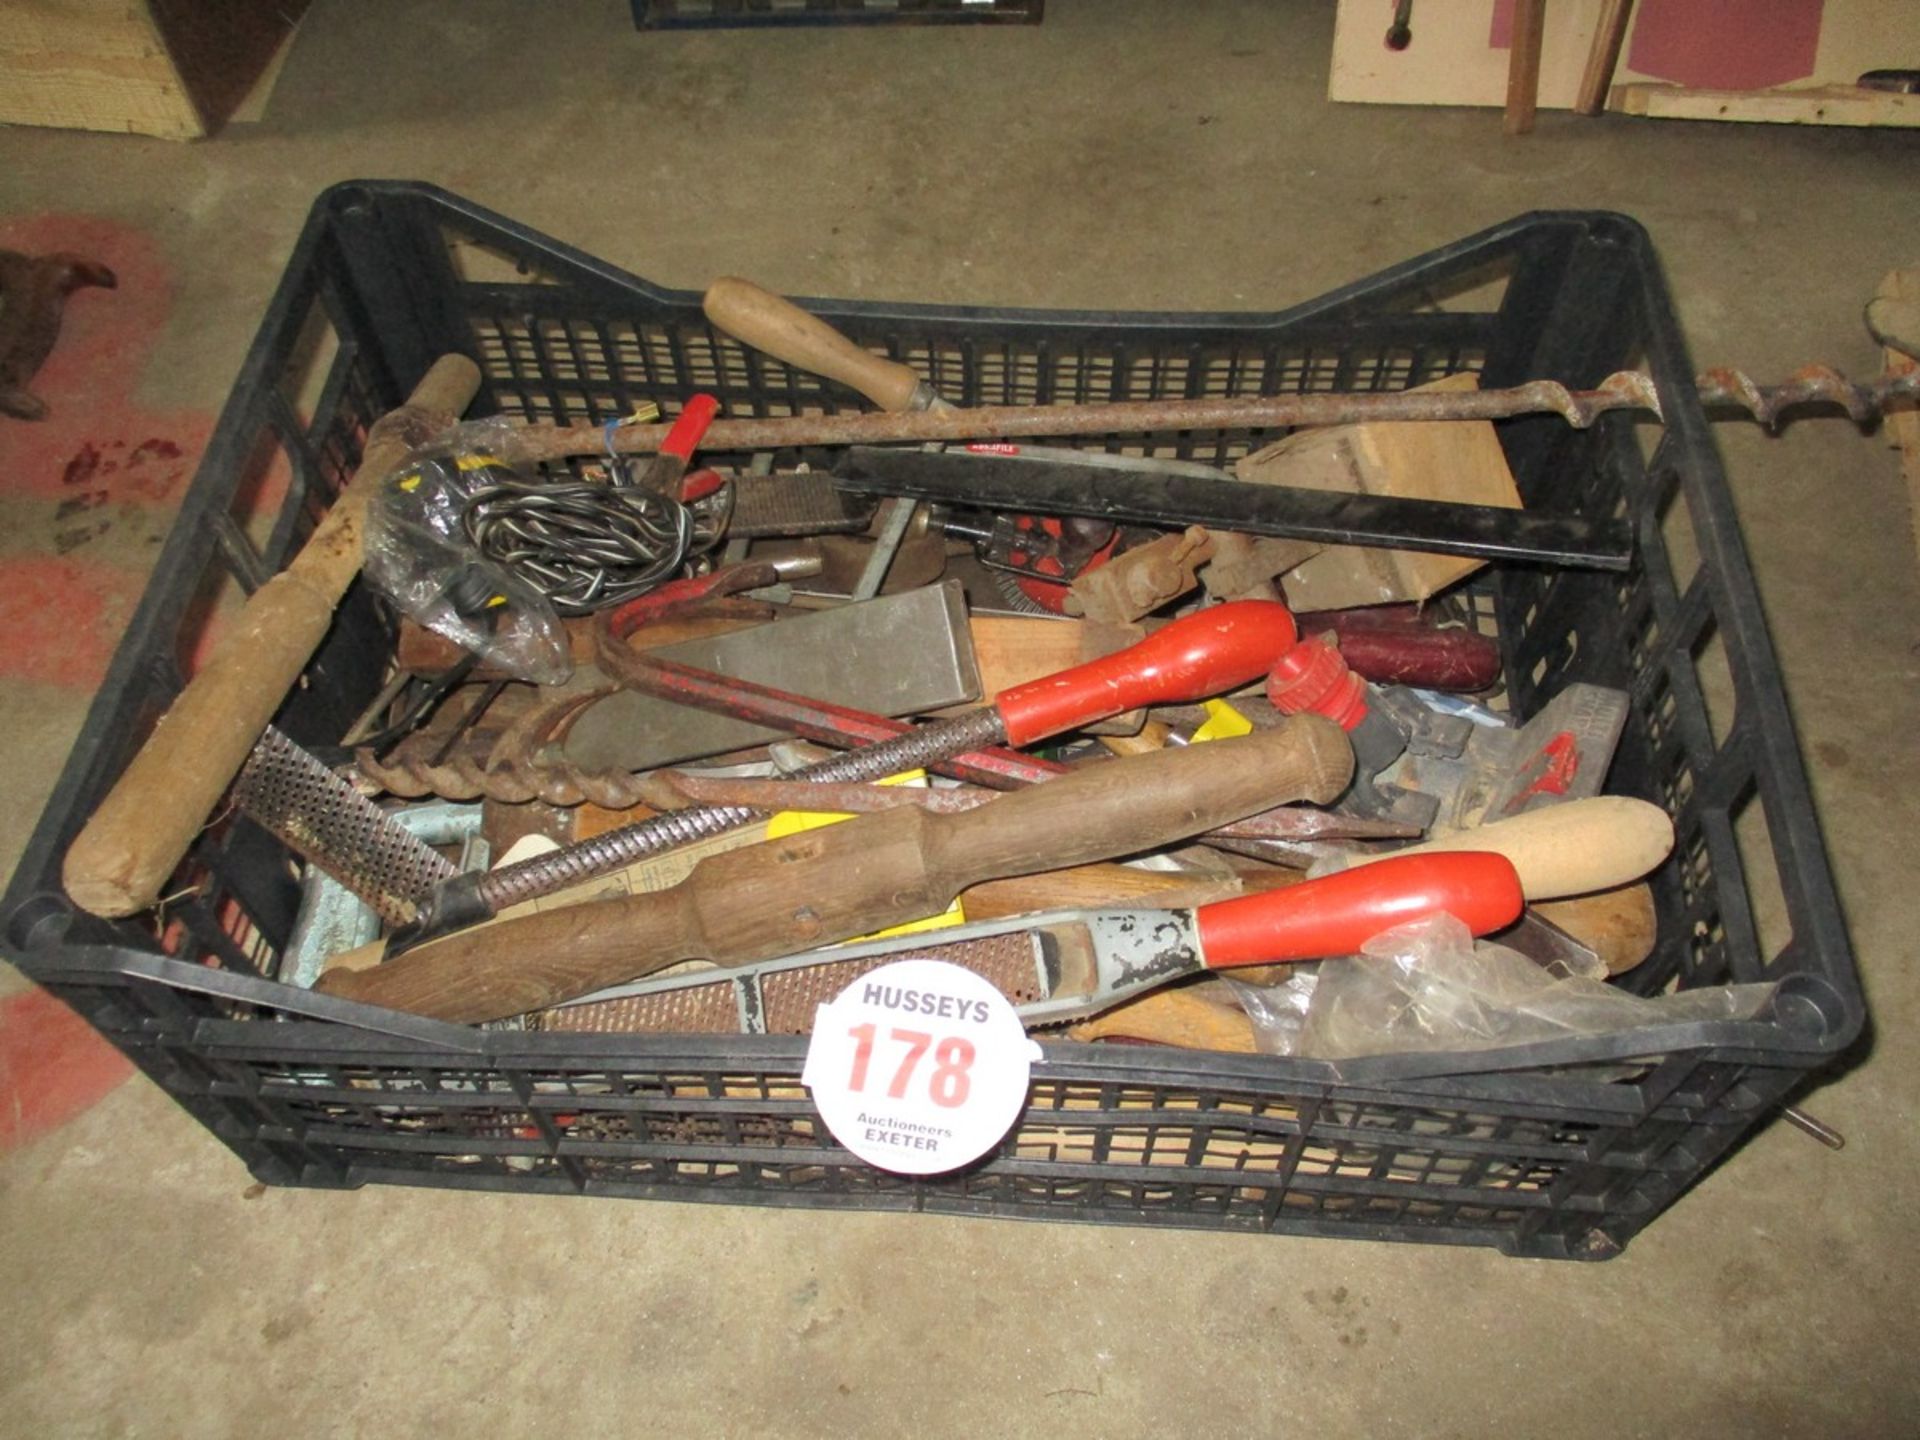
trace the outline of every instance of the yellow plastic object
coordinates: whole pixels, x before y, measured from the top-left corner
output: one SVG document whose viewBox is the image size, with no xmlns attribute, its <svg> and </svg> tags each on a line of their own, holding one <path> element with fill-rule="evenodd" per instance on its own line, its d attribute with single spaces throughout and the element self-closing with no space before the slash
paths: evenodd
<svg viewBox="0 0 1920 1440">
<path fill-rule="evenodd" d="M 854 817 L 847 812 L 781 811 L 770 817 L 766 825 L 766 838 L 772 840 L 838 823 Z M 960 901 L 957 897 L 946 910 L 936 915 L 902 923 L 856 939 L 867 940 L 947 928 L 965 923 L 966 918 Z M 927 773 L 922 768 L 884 778 L 880 784 L 927 786 Z"/>
<path fill-rule="evenodd" d="M 1218 739 L 1243 736 L 1252 732 L 1254 726 L 1243 714 L 1225 701 L 1215 699 L 1202 702 L 1209 718 L 1192 734 L 1190 744 Z"/>
</svg>

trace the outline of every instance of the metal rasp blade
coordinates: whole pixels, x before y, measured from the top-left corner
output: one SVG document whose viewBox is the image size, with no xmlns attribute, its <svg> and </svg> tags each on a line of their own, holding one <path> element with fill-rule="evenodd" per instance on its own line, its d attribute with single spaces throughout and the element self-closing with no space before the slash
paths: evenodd
<svg viewBox="0 0 1920 1440">
<path fill-rule="evenodd" d="M 862 975 L 902 957 L 896 945 L 880 951 L 849 960 L 842 949 L 812 963 L 771 965 L 748 970 L 714 969 L 667 977 L 640 992 L 548 1010 L 541 1018 L 539 1029 L 577 1032 L 732 1033 L 809 1034 L 817 1005 L 827 1003 Z M 929 935 L 910 947 L 914 957 L 946 961 L 979 974 L 1017 1005 L 1043 999 L 1045 974 L 1040 938 L 1024 927 L 1010 932 L 946 943 Z"/>
<path fill-rule="evenodd" d="M 810 1032 L 816 1006 L 832 999 L 862 975 L 900 958 L 937 959 L 971 970 L 1003 992 L 1026 1025 L 1058 1024 L 1104 1008 L 1139 991 L 1202 968 L 1192 912 L 1180 910 L 1056 911 L 997 919 L 930 933 L 894 936 L 755 963 L 656 977 L 623 985 L 542 1013 L 537 1028 L 549 1030 L 801 1034 Z"/>
<path fill-rule="evenodd" d="M 826 472 L 791 472 L 777 475 L 740 474 L 734 478 L 734 507 L 728 523 L 729 538 L 803 537 L 821 534 L 856 534 L 867 530 L 875 505 L 863 497 L 852 497 L 834 485 Z"/>
<path fill-rule="evenodd" d="M 390 925 L 409 924 L 432 889 L 457 872 L 452 862 L 423 843 L 333 769 L 270 724 L 254 748 L 232 787 L 234 803 L 253 821 L 370 906 Z"/>
</svg>

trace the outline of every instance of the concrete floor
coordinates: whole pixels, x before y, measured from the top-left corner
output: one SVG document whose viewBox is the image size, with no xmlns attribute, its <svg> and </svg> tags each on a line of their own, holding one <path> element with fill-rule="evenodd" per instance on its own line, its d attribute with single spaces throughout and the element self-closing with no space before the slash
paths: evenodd
<svg viewBox="0 0 1920 1440">
<path fill-rule="evenodd" d="M 531 1433 L 567 1422 L 582 1432 L 1254 1434 L 1879 1435 L 1910 1432 L 1920 1385 L 1909 1351 L 1917 1314 L 1905 1194 L 1916 1164 L 1915 791 L 1900 782 L 1914 758 L 1916 572 L 1908 499 L 1887 446 L 1825 420 L 1768 439 L 1751 426 L 1719 427 L 1876 1015 L 1872 1057 L 1810 1102 L 1851 1141 L 1836 1155 L 1775 1124 L 1610 1264 L 1577 1267 L 1433 1248 L 398 1191 L 253 1193 L 241 1165 L 144 1081 L 126 1083 L 60 1130 L 0 1158 L 0 1273 L 15 1337 L 0 1356 L 0 1429 L 14 1434 Z M 0 222 L 48 211 L 101 217 L 149 233 L 176 292 L 159 348 L 124 379 L 133 403 L 191 429 L 218 407 L 313 194 L 354 175 L 430 179 L 662 282 L 693 287 L 730 270 L 800 293 L 1022 305 L 1259 309 L 1299 299 L 1532 207 L 1605 207 L 1638 216 L 1660 246 L 1696 357 L 1773 376 L 1810 359 L 1875 369 L 1858 312 L 1885 270 L 1916 261 L 1915 135 L 1544 117 L 1531 139 L 1503 141 L 1493 112 L 1336 108 L 1323 101 L 1331 7 L 1248 1 L 1055 0 L 1043 28 L 636 36 L 622 2 L 316 0 L 265 121 L 198 145 L 21 129 L 0 132 Z M 10 798 L 0 815 L 0 857 L 15 857 L 85 709 L 86 677 L 27 665 L 0 686 Z M 57 500 L 15 475 L 0 500 L 5 556 L 52 548 Z M 160 503 L 127 515 L 79 556 L 137 579 Z"/>
</svg>

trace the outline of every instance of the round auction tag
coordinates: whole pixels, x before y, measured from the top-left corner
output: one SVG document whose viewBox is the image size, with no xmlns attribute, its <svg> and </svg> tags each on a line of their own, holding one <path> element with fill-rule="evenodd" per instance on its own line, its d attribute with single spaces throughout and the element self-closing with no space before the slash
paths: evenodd
<svg viewBox="0 0 1920 1440">
<path fill-rule="evenodd" d="M 948 1172 L 985 1154 L 1008 1132 L 1025 1106 L 1031 1063 L 1042 1055 L 1002 993 L 975 973 L 943 961 L 911 959 L 888 964 L 857 979 L 831 1001 L 818 1007 L 802 1078 L 831 1133 L 847 1149 L 880 1169 L 918 1175 Z"/>
</svg>

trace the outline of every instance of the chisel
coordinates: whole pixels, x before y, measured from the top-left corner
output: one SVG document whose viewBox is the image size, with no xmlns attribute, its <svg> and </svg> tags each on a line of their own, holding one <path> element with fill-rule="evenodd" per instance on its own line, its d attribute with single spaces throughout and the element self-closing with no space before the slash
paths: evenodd
<svg viewBox="0 0 1920 1440">
<path fill-rule="evenodd" d="M 929 934 L 909 935 L 741 966 L 620 986 L 541 1016 L 540 1028 L 556 1030 L 805 1033 L 816 1008 L 868 971 L 904 958 L 939 958 L 975 971 L 1004 992 L 1027 1025 L 1052 1025 L 1089 1015 L 1179 978 L 1207 972 L 1349 954 L 1385 930 L 1448 911 L 1481 936 L 1504 928 L 1518 919 L 1525 903 L 1512 862 L 1494 853 L 1466 853 L 1397 857 L 1291 887 L 1186 909 L 1108 909 L 1013 917 Z"/>
<path fill-rule="evenodd" d="M 536 1010 L 694 958 L 738 964 L 831 943 L 941 912 L 961 890 L 980 881 L 1114 858 L 1161 846 L 1287 801 L 1327 802 L 1350 777 L 1352 757 L 1343 733 L 1323 717 L 1297 717 L 1281 729 L 1091 766 L 954 816 L 900 808 L 708 857 L 682 883 L 669 889 L 552 909 L 487 925 L 422 946 L 369 970 L 329 970 L 317 987 L 337 995 L 446 1021 L 484 1021 Z"/>
</svg>

